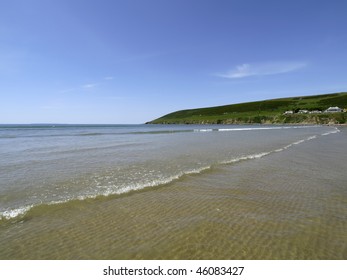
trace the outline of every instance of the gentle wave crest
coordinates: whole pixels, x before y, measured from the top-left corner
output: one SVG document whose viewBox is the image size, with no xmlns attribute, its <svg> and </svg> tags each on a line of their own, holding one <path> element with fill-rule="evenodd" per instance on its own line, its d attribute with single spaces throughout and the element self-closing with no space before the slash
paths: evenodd
<svg viewBox="0 0 347 280">
<path fill-rule="evenodd" d="M 206 166 L 200 168 L 188 170 L 187 171 L 178 173 L 178 174 L 156 180 L 153 180 L 144 184 L 139 182 L 129 185 L 118 188 L 115 186 L 98 186 L 99 189 L 105 189 L 100 193 L 96 194 L 80 195 L 77 197 L 69 198 L 64 200 L 52 201 L 53 202 L 25 206 L 0 212 L 0 220 L 8 220 L 16 218 L 25 216 L 33 207 L 41 205 L 53 205 L 67 203 L 74 200 L 79 200 L 94 199 L 101 196 L 107 197 L 113 195 L 119 195 L 127 193 L 144 189 L 150 187 L 154 187 L 159 186 L 166 185 L 183 177 L 187 175 L 198 174 L 211 168 L 213 166 Z"/>
<path fill-rule="evenodd" d="M 28 205 L 30 206 L 26 206 L 10 210 L 7 210 L 3 212 L 0 212 L 0 221 L 4 219 L 5 220 L 7 220 L 18 217 L 19 216 L 23 216 L 35 205 Z"/>
<path fill-rule="evenodd" d="M 335 127 L 335 130 L 321 134 L 321 136 L 325 136 L 336 133 L 339 133 L 341 131 L 339 129 Z"/>
</svg>

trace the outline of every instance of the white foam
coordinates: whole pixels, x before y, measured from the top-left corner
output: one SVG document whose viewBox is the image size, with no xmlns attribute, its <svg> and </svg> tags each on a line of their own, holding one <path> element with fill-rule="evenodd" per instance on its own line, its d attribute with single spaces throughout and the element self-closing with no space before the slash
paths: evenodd
<svg viewBox="0 0 347 280">
<path fill-rule="evenodd" d="M 202 129 L 195 129 L 192 131 L 197 132 L 223 132 L 242 131 L 246 131 L 265 130 L 272 130 L 291 129 L 299 129 L 315 127 L 317 126 L 280 126 L 266 127 L 262 127 L 258 126 L 260 127 L 245 127 L 229 128 L 209 129 L 210 128 Z"/>
<path fill-rule="evenodd" d="M 59 201 L 48 203 L 49 204 L 57 204 L 64 203 L 76 199 L 80 200 L 91 199 L 95 198 L 99 196 L 103 196 L 107 197 L 107 196 L 127 193 L 133 191 L 144 189 L 146 188 L 169 184 L 170 183 L 181 178 L 182 176 L 192 174 L 198 174 L 205 170 L 211 169 L 211 166 L 206 166 L 200 168 L 188 170 L 189 171 L 180 172 L 177 174 L 167 177 L 163 177 L 159 179 L 153 180 L 148 181 L 144 183 L 135 183 L 128 185 L 111 185 L 113 184 L 107 185 L 100 185 L 96 188 L 100 189 L 98 190 L 103 189 L 103 191 L 98 193 L 93 194 L 81 195 L 76 198 L 69 199 L 64 201 Z"/>
<path fill-rule="evenodd" d="M 321 134 L 321 136 L 324 136 L 336 133 L 339 133 L 341 131 L 337 128 L 335 128 L 335 130 Z"/>
<path fill-rule="evenodd" d="M 22 216 L 26 214 L 33 206 L 34 205 L 30 205 L 28 206 L 24 206 L 19 208 L 3 211 L 5 212 L 0 212 L 0 220 L 7 220 L 18 217 L 18 216 Z"/>
<path fill-rule="evenodd" d="M 181 178 L 182 177 L 186 175 L 195 174 L 199 174 L 202 172 L 211 168 L 211 166 L 204 166 L 206 167 L 202 167 L 195 169 L 187 170 L 189 171 L 180 172 L 177 174 L 159 179 L 150 181 L 146 183 L 138 183 L 126 186 L 121 187 L 116 190 L 111 190 L 107 192 L 102 193 L 102 195 L 106 196 L 116 194 L 121 194 L 126 193 L 131 191 L 140 190 L 145 188 L 152 187 L 169 184 L 170 183 Z"/>
<path fill-rule="evenodd" d="M 306 139 L 306 141 L 307 141 L 317 138 L 317 136 L 315 135 L 313 136 L 311 136 Z"/>
<path fill-rule="evenodd" d="M 230 160 L 223 161 L 222 164 L 227 164 L 234 163 L 246 160 L 254 159 L 258 159 L 270 154 L 272 152 L 264 152 L 262 153 L 254 154 L 242 156 L 235 158 L 234 158 Z"/>
<path fill-rule="evenodd" d="M 302 139 L 287 145 L 281 148 L 276 149 L 268 152 L 264 152 L 256 154 L 246 155 L 247 156 L 242 156 L 229 160 L 223 161 L 222 164 L 227 164 L 239 162 L 245 160 L 262 158 L 263 157 L 276 152 L 281 152 L 293 146 L 294 145 L 298 145 L 305 142 L 305 141 L 309 141 L 314 139 L 317 138 L 317 135 L 312 135 L 314 136 L 310 136 L 305 139 Z"/>
<path fill-rule="evenodd" d="M 290 129 L 297 129 L 313 127 L 315 126 L 277 126 L 273 127 L 251 127 L 233 128 L 222 128 L 217 130 L 221 132 L 232 131 L 246 131 L 263 130 L 273 130 Z"/>
<path fill-rule="evenodd" d="M 217 130 L 221 132 L 234 131 L 245 131 L 262 130 L 268 130 L 279 129 L 281 128 L 273 127 L 275 128 L 269 127 L 262 127 L 256 128 L 252 127 L 254 128 L 227 128 L 219 129 Z"/>
<path fill-rule="evenodd" d="M 301 143 L 305 142 L 305 139 L 303 139 L 298 141 L 291 143 L 293 144 L 288 145 L 288 146 L 301 144 Z"/>
<path fill-rule="evenodd" d="M 194 129 L 194 132 L 211 132 L 214 130 L 212 129 Z"/>
</svg>

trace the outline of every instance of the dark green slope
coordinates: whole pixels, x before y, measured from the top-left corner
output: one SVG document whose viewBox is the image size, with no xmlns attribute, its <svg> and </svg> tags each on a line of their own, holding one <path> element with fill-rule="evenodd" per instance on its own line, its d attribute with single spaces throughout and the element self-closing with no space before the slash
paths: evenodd
<svg viewBox="0 0 347 280">
<path fill-rule="evenodd" d="M 347 118 L 346 113 L 312 114 L 302 114 L 284 115 L 283 112 L 291 110 L 297 112 L 300 110 L 319 110 L 323 111 L 330 107 L 337 106 L 343 109 L 347 108 L 347 92 L 336 93 L 320 95 L 276 99 L 236 104 L 214 107 L 184 110 L 171 113 L 149 122 L 153 124 L 180 124 L 184 123 L 189 124 L 210 124 L 220 123 L 224 124 L 243 123 L 317 123 L 321 124 L 334 123 L 347 123 Z"/>
</svg>

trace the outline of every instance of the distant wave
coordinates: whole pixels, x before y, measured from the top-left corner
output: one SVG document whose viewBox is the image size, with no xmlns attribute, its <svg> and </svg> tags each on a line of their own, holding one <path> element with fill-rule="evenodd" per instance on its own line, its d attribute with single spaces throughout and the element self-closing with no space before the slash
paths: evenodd
<svg viewBox="0 0 347 280">
<path fill-rule="evenodd" d="M 335 130 L 321 134 L 321 136 L 325 136 L 331 134 L 337 133 L 341 131 L 336 127 L 335 126 Z"/>
<path fill-rule="evenodd" d="M 272 127 L 250 127 L 232 128 L 228 128 L 210 129 L 195 129 L 194 132 L 224 132 L 243 131 L 247 131 L 266 130 L 271 130 L 290 129 L 298 129 L 312 127 L 316 127 L 314 126 L 274 126 Z"/>
</svg>

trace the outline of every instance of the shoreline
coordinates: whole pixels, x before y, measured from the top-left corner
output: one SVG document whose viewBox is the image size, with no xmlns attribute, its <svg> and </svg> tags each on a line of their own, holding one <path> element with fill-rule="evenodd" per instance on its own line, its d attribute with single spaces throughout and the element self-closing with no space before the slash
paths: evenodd
<svg viewBox="0 0 347 280">
<path fill-rule="evenodd" d="M 242 122 L 232 123 L 228 123 L 200 122 L 171 122 L 157 122 L 154 123 L 150 122 L 146 122 L 145 125 L 276 125 L 280 126 L 283 125 L 292 126 L 290 125 L 297 126 L 301 125 L 303 126 L 310 125 L 333 126 L 337 126 L 342 127 L 347 126 L 347 123 L 307 123 L 309 122 L 301 123 L 252 123 Z"/>
<path fill-rule="evenodd" d="M 330 259 L 342 260 L 346 257 L 343 250 L 344 232 L 345 191 L 341 187 L 342 178 L 336 177 L 347 169 L 344 165 L 337 165 L 327 178 L 324 166 L 319 163 L 325 160 L 329 166 L 335 162 L 335 158 L 326 158 L 326 154 L 334 154 L 344 148 L 346 144 L 337 133 L 331 138 L 318 138 L 320 142 L 310 141 L 310 145 L 296 145 L 291 149 L 262 158 L 219 167 L 200 175 L 193 174 L 164 186 L 117 197 L 72 202 L 67 205 L 54 205 L 49 208 L 37 209 L 21 222 L 7 225 L 0 230 L 1 259 L 125 259 L 129 260 L 192 259 L 196 260 L 209 259 L 246 259 L 250 260 L 287 259 L 305 259 L 309 260 Z M 340 152 L 337 156 L 341 161 L 343 156 Z M 310 167 L 303 172 L 303 166 Z M 323 179 L 329 184 L 321 184 Z M 295 164 L 299 159 L 301 164 Z"/>
<path fill-rule="evenodd" d="M 165 115 L 151 121 L 148 123 L 182 123 L 205 124 L 242 124 L 249 123 L 253 124 L 260 123 L 271 124 L 284 123 L 303 124 L 301 123 L 318 124 L 343 124 L 347 123 L 347 92 L 336 93 L 311 96 L 303 96 L 273 99 L 210 107 L 180 110 Z"/>
</svg>

